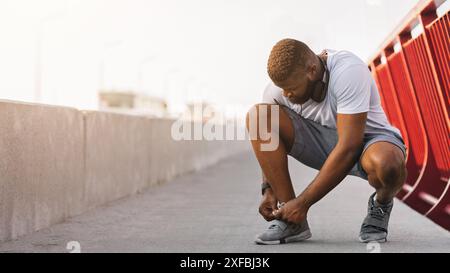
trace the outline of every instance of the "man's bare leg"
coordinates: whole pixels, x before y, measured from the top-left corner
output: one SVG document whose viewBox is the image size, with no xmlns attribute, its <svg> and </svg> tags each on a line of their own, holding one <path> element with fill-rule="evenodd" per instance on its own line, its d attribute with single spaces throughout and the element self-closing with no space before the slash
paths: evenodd
<svg viewBox="0 0 450 273">
<path fill-rule="evenodd" d="M 260 104 L 251 109 L 247 118 L 247 128 L 252 136 L 252 119 L 256 124 L 261 116 L 261 125 L 269 130 L 260 130 L 268 132 L 272 139 L 268 138 L 264 133 L 252 139 L 252 144 L 255 154 L 263 172 L 263 176 L 270 185 L 272 189 L 267 191 L 263 196 L 260 208 L 260 212 L 267 221 L 275 220 L 263 233 L 256 236 L 255 243 L 259 244 L 268 245 L 297 242 L 309 239 L 312 235 L 307 220 L 295 226 L 280 220 L 276 220 L 273 213 L 277 208 L 276 206 L 277 202 L 287 202 L 295 198 L 295 194 L 288 170 L 288 152 L 293 145 L 295 136 L 293 124 L 290 118 L 283 108 L 277 105 L 269 105 Z M 274 148 L 269 151 L 265 148 L 267 144 L 273 143 L 273 137 L 278 145 L 268 145 Z M 271 108 L 278 109 L 278 114 L 272 114 Z M 267 111 L 259 111 L 264 107 L 268 108 Z M 258 118 L 252 117 L 250 113 L 254 113 Z M 272 121 L 272 117 L 277 120 Z M 269 123 L 279 123 L 274 125 Z"/>
<path fill-rule="evenodd" d="M 385 142 L 377 142 L 371 145 L 370 145 L 361 158 L 361 165 L 368 175 L 369 184 L 376 189 L 377 195 L 377 201 L 382 204 L 390 202 L 401 189 L 406 178 L 407 172 L 403 153 L 399 148 L 391 143 Z"/>
<path fill-rule="evenodd" d="M 369 199 L 369 204 L 368 213 L 362 224 L 359 237 L 360 241 L 366 243 L 371 241 L 384 242 L 387 240 L 389 219 L 391 211 L 393 207 L 393 198 L 400 190 L 407 176 L 407 171 L 405 167 L 405 161 L 403 153 L 398 147 L 391 143 L 387 142 L 376 142 L 368 147 L 365 153 L 362 155 L 361 162 L 363 169 L 367 172 L 369 184 L 376 189 L 376 198 L 373 194 Z"/>
<path fill-rule="evenodd" d="M 259 131 L 257 138 L 251 141 L 254 152 L 264 175 L 270 185 L 278 201 L 285 202 L 295 198 L 295 194 L 288 169 L 288 152 L 291 148 L 294 142 L 294 128 L 291 120 L 287 113 L 279 105 L 257 104 L 250 110 L 246 120 L 247 130 L 249 130 L 249 123 L 253 120 L 257 122 L 257 128 L 261 128 L 259 122 L 266 122 L 266 125 L 270 134 L 278 134 L 280 139 L 279 144 L 274 151 L 265 151 L 261 150 L 261 145 L 266 144 L 271 142 L 271 140 L 263 140 L 267 137 L 259 134 Z M 271 107 L 279 107 L 279 126 L 271 126 Z M 256 118 L 250 117 L 250 113 L 256 113 Z M 262 107 L 266 107 L 267 111 L 260 111 Z"/>
</svg>

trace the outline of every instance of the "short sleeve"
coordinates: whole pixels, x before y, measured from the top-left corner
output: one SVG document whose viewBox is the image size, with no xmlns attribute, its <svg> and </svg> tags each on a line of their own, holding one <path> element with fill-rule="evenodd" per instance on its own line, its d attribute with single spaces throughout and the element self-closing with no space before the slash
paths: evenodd
<svg viewBox="0 0 450 273">
<path fill-rule="evenodd" d="M 337 104 L 337 113 L 346 114 L 354 114 L 368 112 L 370 108 L 371 84 L 372 78 L 369 70 L 363 65 L 353 65 L 339 75 L 335 82 L 335 88 Z"/>
<path fill-rule="evenodd" d="M 286 101 L 285 103 L 286 98 L 282 95 L 282 89 L 278 87 L 271 82 L 265 87 L 262 98 L 262 102 L 265 103 L 274 104 L 278 102 L 279 104 L 286 105 Z"/>
</svg>

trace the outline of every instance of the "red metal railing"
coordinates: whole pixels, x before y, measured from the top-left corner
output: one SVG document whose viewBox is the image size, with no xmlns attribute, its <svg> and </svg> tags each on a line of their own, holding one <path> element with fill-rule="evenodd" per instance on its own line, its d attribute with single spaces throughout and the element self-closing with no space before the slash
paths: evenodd
<svg viewBox="0 0 450 273">
<path fill-rule="evenodd" d="M 405 139 L 405 143 L 408 148 L 407 161 L 408 176 L 402 191 L 396 196 L 414 209 L 450 231 L 450 122 L 449 118 L 450 108 L 450 16 L 448 11 L 441 16 L 436 15 L 438 7 L 446 2 L 445 0 L 424 0 L 419 3 L 408 15 L 403 22 L 389 37 L 370 61 L 370 67 L 378 85 L 383 107 L 391 123 L 400 130 Z M 416 35 L 412 34 L 415 30 L 423 28 L 423 32 Z"/>
</svg>

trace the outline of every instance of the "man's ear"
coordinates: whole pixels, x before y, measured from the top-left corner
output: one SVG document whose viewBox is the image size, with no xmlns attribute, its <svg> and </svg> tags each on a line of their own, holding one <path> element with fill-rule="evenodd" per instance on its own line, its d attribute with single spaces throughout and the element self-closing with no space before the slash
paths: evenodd
<svg viewBox="0 0 450 273">
<path fill-rule="evenodd" d="M 307 69 L 307 77 L 310 81 L 314 81 L 314 77 L 317 71 L 317 65 L 313 63 L 314 64 L 309 65 Z"/>
</svg>

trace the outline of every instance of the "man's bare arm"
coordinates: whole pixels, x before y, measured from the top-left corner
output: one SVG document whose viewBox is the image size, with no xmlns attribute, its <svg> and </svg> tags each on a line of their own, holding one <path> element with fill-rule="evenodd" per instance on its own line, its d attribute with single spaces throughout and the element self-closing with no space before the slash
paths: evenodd
<svg viewBox="0 0 450 273">
<path fill-rule="evenodd" d="M 323 197 L 343 180 L 359 158 L 360 153 L 363 143 L 364 131 L 367 117 L 367 113 L 362 113 L 358 114 L 337 114 L 337 123 L 338 143 L 329 156 L 322 167 L 319 173 L 312 182 L 298 197 L 303 203 L 309 207 L 318 201 Z"/>
<path fill-rule="evenodd" d="M 296 198 L 288 202 L 279 210 L 274 212 L 275 217 L 292 223 L 299 223 L 306 219 L 307 212 L 311 206 L 321 199 L 342 181 L 351 169 L 359 157 L 363 142 L 364 131 L 367 117 L 367 113 L 362 113 L 358 114 L 337 114 L 337 121 L 338 143 L 330 154 L 318 174 L 308 187 Z"/>
</svg>

